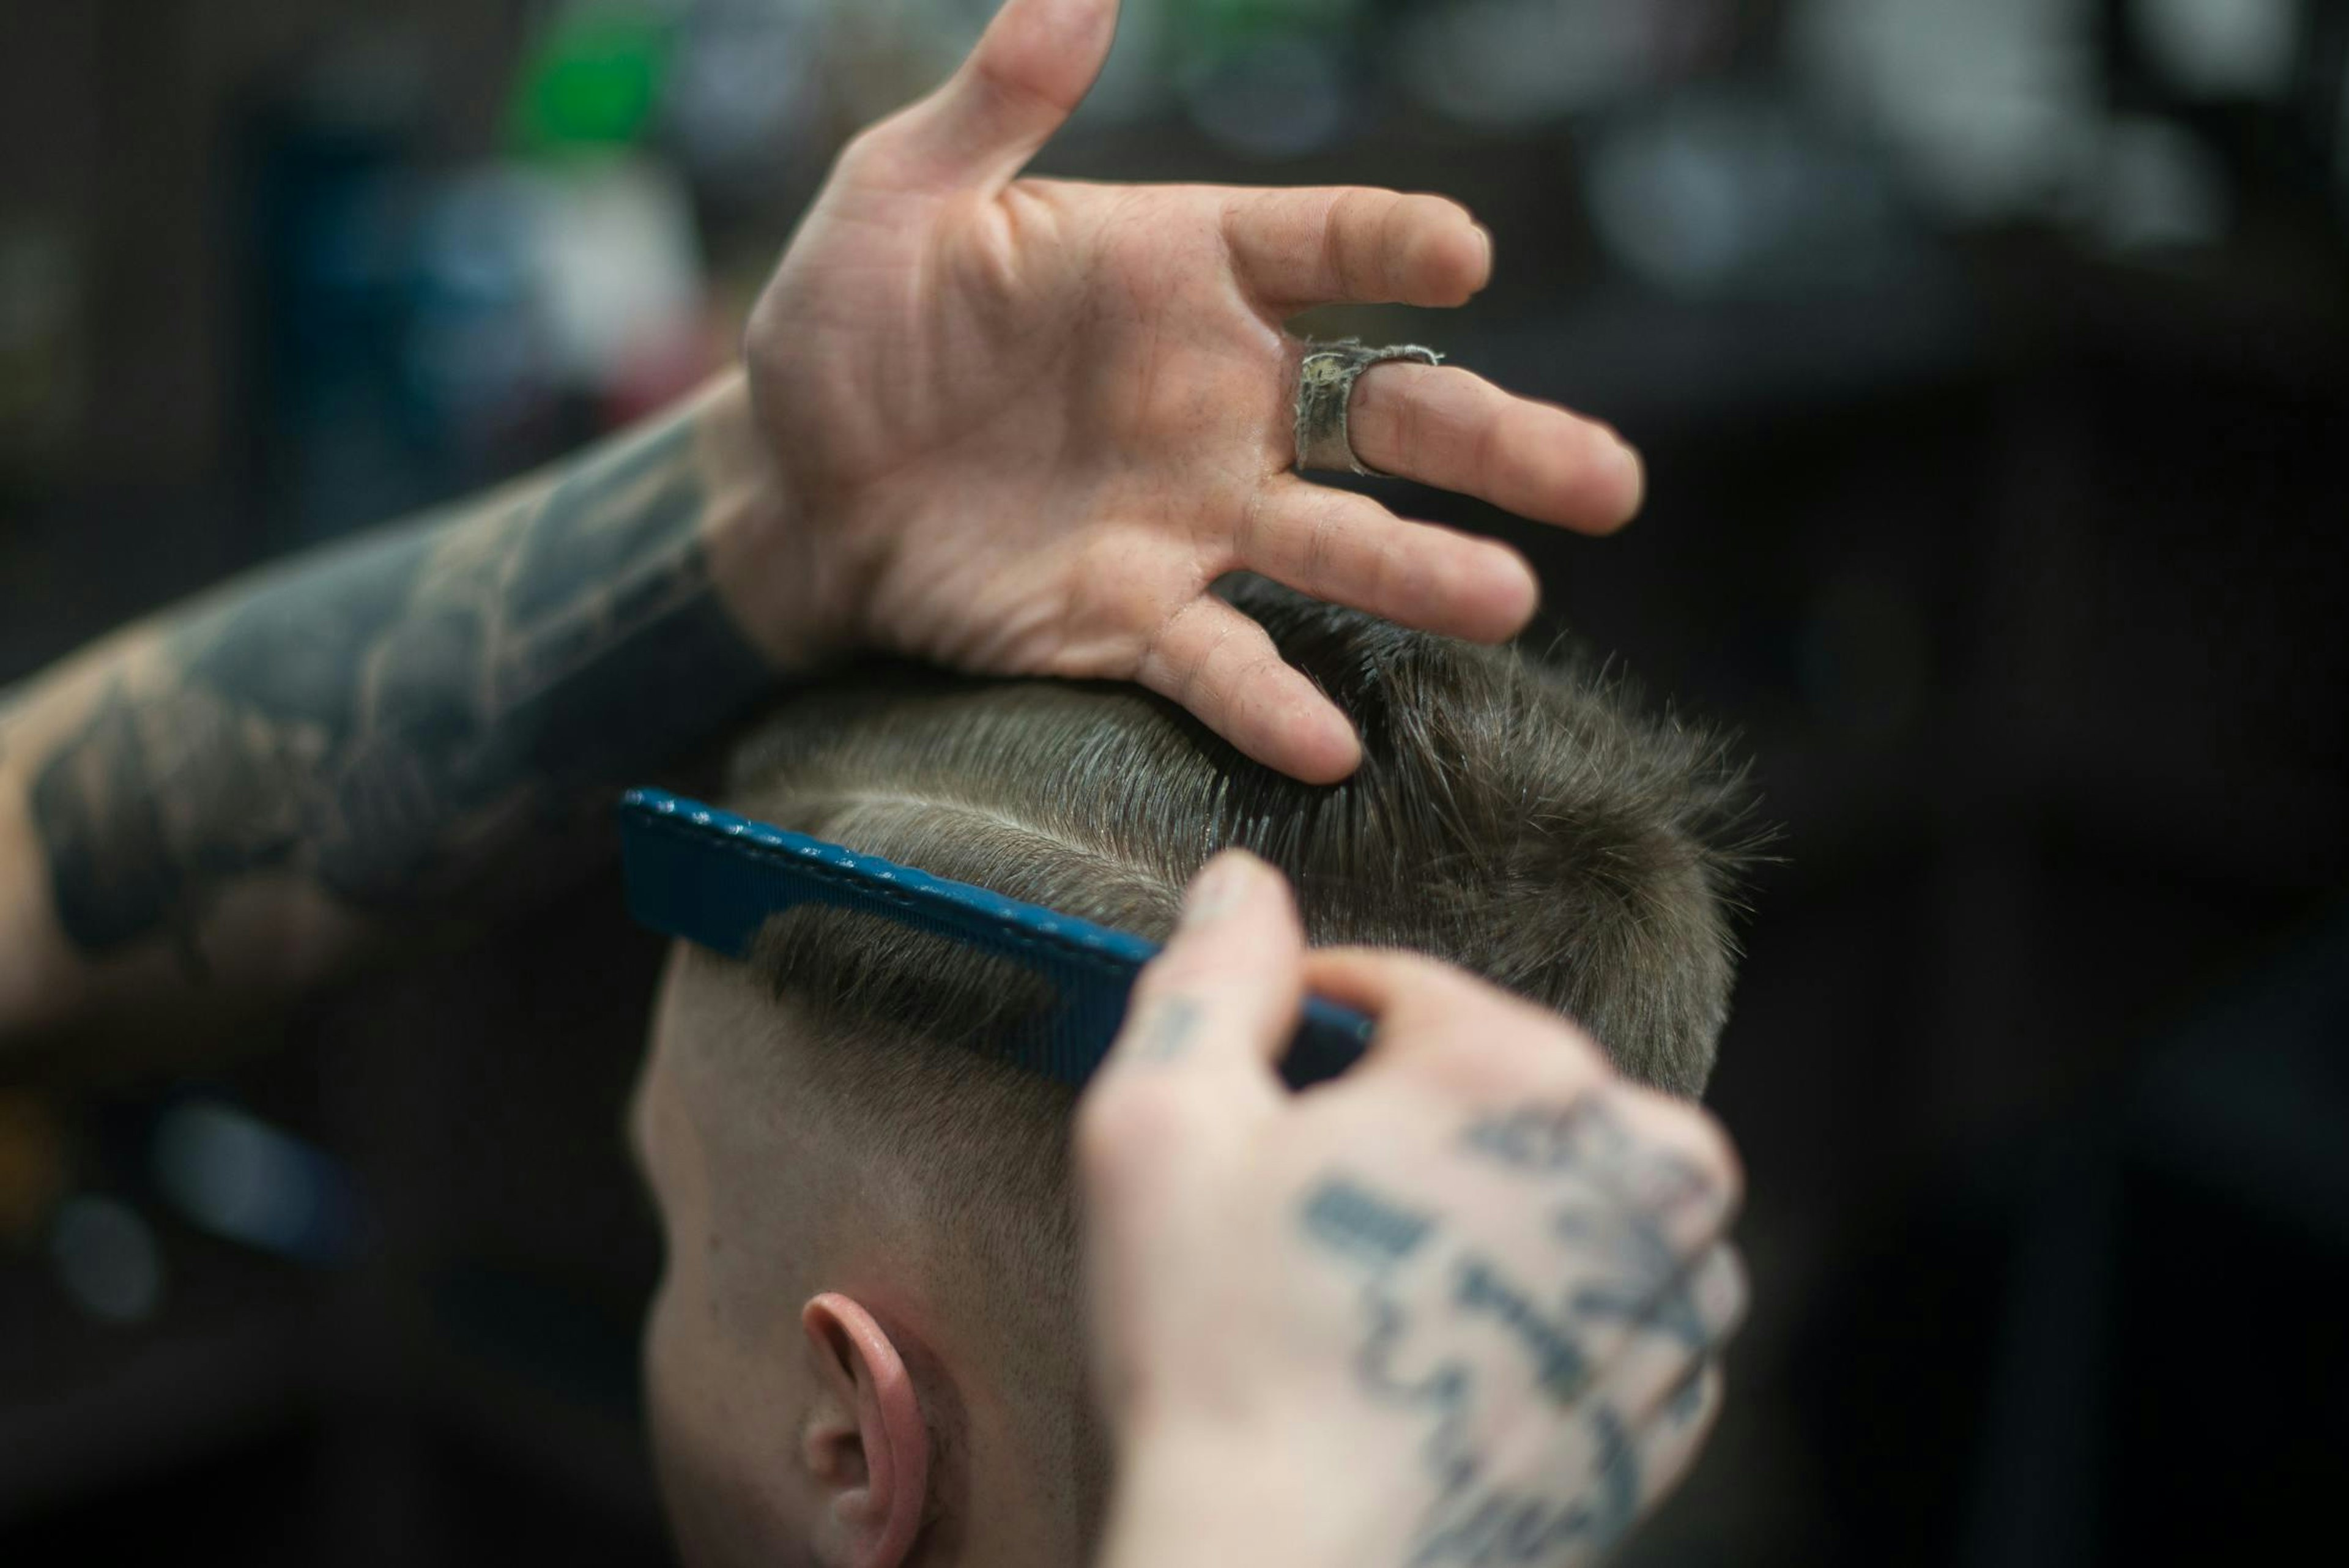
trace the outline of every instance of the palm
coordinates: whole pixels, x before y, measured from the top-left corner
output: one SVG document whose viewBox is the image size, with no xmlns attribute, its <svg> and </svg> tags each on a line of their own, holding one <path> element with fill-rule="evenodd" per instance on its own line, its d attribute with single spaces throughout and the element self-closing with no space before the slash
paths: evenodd
<svg viewBox="0 0 2349 1568">
<path fill-rule="evenodd" d="M 761 303 L 750 340 L 754 386 L 833 599 L 849 606 L 851 639 L 983 672 L 1138 679 L 1184 702 L 1250 754 L 1310 778 L 1343 777 L 1357 753 L 1350 729 L 1254 626 L 1206 591 L 1217 576 L 1242 566 L 1413 625 L 1491 641 L 1516 631 L 1534 607 L 1531 572 L 1506 547 L 1395 518 L 1369 498 L 1306 483 L 1289 472 L 1297 345 L 1279 327 L 1287 314 L 1336 297 L 1460 304 L 1484 281 L 1485 242 L 1456 205 L 1387 192 L 1114 186 L 1011 179 L 1097 69 L 1112 5 L 1054 26 L 1050 0 L 1012 0 L 969 64 L 937 94 L 865 134 L 843 159 Z M 1365 378 L 1354 404 L 1356 448 L 1375 465 L 1479 493 L 1529 514 L 1595 529 L 1620 523 L 1638 485 L 1628 458 L 1609 470 L 1609 438 L 1564 411 L 1511 400 L 1462 372 L 1396 366 Z"/>
</svg>

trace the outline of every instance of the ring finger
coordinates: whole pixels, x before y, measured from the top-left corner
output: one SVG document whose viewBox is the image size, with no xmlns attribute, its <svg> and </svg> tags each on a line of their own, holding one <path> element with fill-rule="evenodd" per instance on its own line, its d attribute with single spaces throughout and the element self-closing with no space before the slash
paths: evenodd
<svg viewBox="0 0 2349 1568">
<path fill-rule="evenodd" d="M 1596 1378 L 1609 1404 L 1640 1421 L 1657 1419 L 1671 1424 L 1686 1418 L 1694 1408 L 1699 1369 L 1715 1364 L 1744 1319 L 1748 1292 L 1743 1264 L 1733 1248 L 1722 1243 L 1709 1250 L 1651 1303 L 1650 1312 L 1636 1324 L 1623 1325 L 1611 1350 L 1611 1364 L 1602 1366 Z"/>
</svg>

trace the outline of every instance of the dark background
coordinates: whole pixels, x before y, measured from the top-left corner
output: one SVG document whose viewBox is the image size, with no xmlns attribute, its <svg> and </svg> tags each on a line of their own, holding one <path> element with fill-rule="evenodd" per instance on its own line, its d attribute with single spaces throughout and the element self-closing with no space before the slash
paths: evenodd
<svg viewBox="0 0 2349 1568">
<path fill-rule="evenodd" d="M 1711 1101 L 1746 1152 L 1755 1299 L 1717 1440 L 1629 1562 L 2013 1564 L 2262 1560 L 2321 1526 L 2349 1464 L 2349 1364 L 2340 1307 L 2349 1242 L 2349 802 L 2343 470 L 2349 433 L 2349 5 L 2341 0 L 1131 0 L 1111 80 L 1044 167 L 1107 178 L 1371 182 L 1459 194 L 1497 232 L 1501 271 L 1485 299 L 1451 318 L 1370 312 L 1322 325 L 1434 342 L 1503 382 L 1609 417 L 1650 459 L 1649 513 L 1616 541 L 1554 538 L 1449 498 L 1404 493 L 1398 505 L 1502 530 L 1542 565 L 1550 615 L 1685 711 L 1741 729 L 1782 841 L 1753 885 L 1746 971 Z M 11 0 L 0 16 L 0 683 L 226 572 L 554 456 L 714 364 L 842 134 L 943 70 L 987 5 L 742 0 L 579 5 L 504 0 Z M 0 1558 L 26 1565 L 177 1551 L 262 1563 L 647 1563 L 666 1553 L 638 1433 L 633 1338 L 656 1254 L 616 1133 L 658 957 L 605 882 L 495 942 L 325 997 L 233 1071 L 138 1095 L 0 1097 Z M 651 325 L 626 352 L 584 358 L 548 319 L 548 269 L 512 213 L 550 212 L 615 169 L 668 250 L 619 295 Z M 199 1125 L 309 1207 L 292 1231 L 222 1219 L 162 1151 Z"/>
</svg>

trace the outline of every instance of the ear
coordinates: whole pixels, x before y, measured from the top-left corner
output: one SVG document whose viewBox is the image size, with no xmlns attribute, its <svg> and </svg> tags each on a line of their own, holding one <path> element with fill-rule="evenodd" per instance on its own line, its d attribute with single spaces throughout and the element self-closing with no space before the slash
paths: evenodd
<svg viewBox="0 0 2349 1568">
<path fill-rule="evenodd" d="M 821 1560 L 838 1568 L 895 1568 L 910 1555 L 924 1517 L 929 1482 L 929 1437 L 911 1376 L 889 1335 L 862 1305 L 846 1296 L 826 1293 L 808 1301 L 801 1316 L 824 1395 L 817 1402 L 802 1437 L 802 1459 L 819 1490 L 817 1544 Z"/>
</svg>

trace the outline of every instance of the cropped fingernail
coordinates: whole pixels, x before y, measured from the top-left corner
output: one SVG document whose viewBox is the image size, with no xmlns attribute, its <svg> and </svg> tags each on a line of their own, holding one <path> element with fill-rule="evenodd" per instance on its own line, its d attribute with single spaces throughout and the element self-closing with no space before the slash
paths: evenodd
<svg viewBox="0 0 2349 1568">
<path fill-rule="evenodd" d="M 1612 444 L 1608 462 L 1619 470 L 1619 482 L 1631 497 L 1634 506 L 1644 493 L 1645 484 L 1644 460 L 1637 448 L 1622 437 L 1610 427 L 1606 430 Z"/>
</svg>

